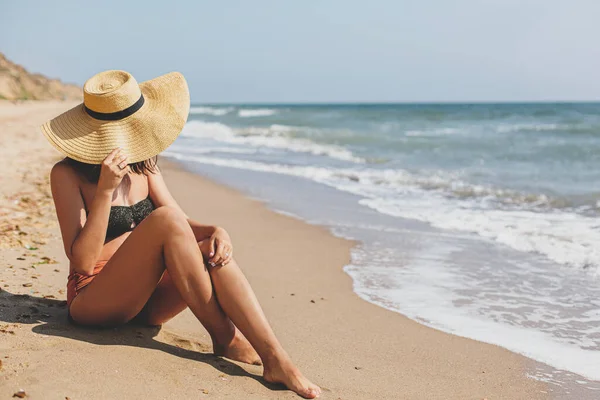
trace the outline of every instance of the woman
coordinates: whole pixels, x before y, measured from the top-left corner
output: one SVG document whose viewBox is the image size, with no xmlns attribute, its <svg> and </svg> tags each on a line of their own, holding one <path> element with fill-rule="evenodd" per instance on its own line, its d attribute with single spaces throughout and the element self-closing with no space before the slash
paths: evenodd
<svg viewBox="0 0 600 400">
<path fill-rule="evenodd" d="M 66 254 L 70 261 L 70 273 L 67 286 L 69 319 L 77 324 L 99 326 L 123 324 L 135 318 L 151 325 L 161 325 L 188 307 L 211 335 L 215 354 L 243 362 L 264 365 L 264 377 L 266 381 L 281 383 L 305 398 L 315 398 L 321 393 L 320 388 L 306 379 L 294 365 L 275 336 L 252 290 L 233 257 L 231 240 L 225 229 L 201 224 L 187 217 L 170 194 L 156 165 L 156 156 L 173 142 L 185 124 L 189 110 L 189 92 L 184 77 L 178 73 L 171 73 L 140 84 L 125 71 L 105 71 L 93 77 L 84 84 L 84 102 L 43 125 L 42 131 L 52 145 L 68 157 L 53 166 L 51 173 L 51 187 Z"/>
</svg>

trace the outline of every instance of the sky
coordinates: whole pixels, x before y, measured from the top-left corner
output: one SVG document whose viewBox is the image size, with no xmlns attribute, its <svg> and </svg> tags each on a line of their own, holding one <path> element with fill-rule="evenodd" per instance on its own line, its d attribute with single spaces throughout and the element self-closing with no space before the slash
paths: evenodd
<svg viewBox="0 0 600 400">
<path fill-rule="evenodd" d="M 600 1 L 596 0 L 315 0 L 109 1 L 64 0 L 60 1 L 0 0 L 0 52 L 29 70 L 80 84 L 96 73 L 108 69 L 128 70 L 140 82 L 174 70 L 182 72 L 187 79 L 194 103 L 403 102 L 583 101 L 600 100 Z"/>
</svg>

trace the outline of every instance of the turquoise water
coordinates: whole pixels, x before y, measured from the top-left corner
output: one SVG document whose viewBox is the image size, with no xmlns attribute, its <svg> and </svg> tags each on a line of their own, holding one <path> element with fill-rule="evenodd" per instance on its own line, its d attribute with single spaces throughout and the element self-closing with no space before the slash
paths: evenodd
<svg viewBox="0 0 600 400">
<path fill-rule="evenodd" d="M 256 109 L 194 107 L 189 121 L 216 124 L 212 127 L 220 134 L 226 134 L 219 124 L 234 128 L 252 144 L 252 139 L 262 138 L 264 147 L 291 151 L 287 155 L 307 154 L 330 156 L 306 161 L 320 165 L 355 166 L 341 161 L 364 160 L 365 164 L 376 170 L 395 169 L 429 177 L 442 173 L 453 179 L 448 184 L 460 181 L 456 196 L 476 195 L 478 184 L 487 188 L 502 202 L 524 202 L 553 207 L 586 206 L 596 209 L 599 193 L 594 187 L 600 174 L 600 143 L 600 104 L 511 104 L 489 105 L 345 105 L 323 106 L 271 106 Z M 503 200 L 501 190 L 514 191 L 515 198 Z M 466 193 L 460 190 L 465 185 Z"/>
<path fill-rule="evenodd" d="M 325 105 L 193 105 L 186 129 L 166 154 L 187 163 L 196 170 L 243 189 L 305 219 L 330 226 L 337 233 L 362 241 L 346 270 L 354 279 L 356 292 L 364 298 L 432 326 L 458 334 L 501 345 L 551 365 L 594 380 L 600 380 L 600 323 L 598 277 L 600 270 L 600 225 L 598 218 L 600 204 L 600 104 L 581 104 Z M 289 194 L 301 186 L 316 195 L 300 203 L 299 199 L 307 193 Z M 315 206 L 328 212 L 315 213 Z"/>
</svg>

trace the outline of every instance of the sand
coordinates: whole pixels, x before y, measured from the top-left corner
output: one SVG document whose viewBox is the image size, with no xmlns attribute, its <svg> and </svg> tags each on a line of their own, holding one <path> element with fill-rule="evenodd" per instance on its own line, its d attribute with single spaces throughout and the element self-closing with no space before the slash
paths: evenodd
<svg viewBox="0 0 600 400">
<path fill-rule="evenodd" d="M 168 186 L 188 214 L 195 219 L 227 228 L 233 239 L 235 255 L 254 288 L 280 340 L 304 373 L 324 389 L 323 399 L 547 399 L 547 385 L 527 377 L 534 367 L 533 361 L 498 347 L 443 333 L 361 300 L 352 291 L 352 280 L 341 270 L 349 261 L 352 242 L 334 237 L 326 230 L 277 213 L 231 189 L 185 171 L 164 159 L 161 163 Z M 158 329 L 130 325 L 115 329 L 96 330 L 71 326 L 66 322 L 65 287 L 68 268 L 48 192 L 47 173 L 59 155 L 33 128 L 73 104 L 57 102 L 27 103 L 16 105 L 0 101 L 0 155 L 3 166 L 0 183 L 0 225 L 3 234 L 0 251 L 0 398 L 9 398 L 21 388 L 33 399 L 202 399 L 298 399 L 292 392 L 264 383 L 260 368 L 212 356 L 209 336 L 188 310 Z"/>
</svg>

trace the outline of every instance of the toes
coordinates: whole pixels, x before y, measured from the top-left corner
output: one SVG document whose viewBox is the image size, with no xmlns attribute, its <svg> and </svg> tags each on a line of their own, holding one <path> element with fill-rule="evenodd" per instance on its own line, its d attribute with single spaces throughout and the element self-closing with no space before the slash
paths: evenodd
<svg viewBox="0 0 600 400">
<path fill-rule="evenodd" d="M 310 399 L 317 398 L 321 394 L 321 390 L 318 386 L 314 385 L 310 385 L 310 386 L 304 388 L 298 391 L 298 395 L 299 394 L 304 397 Z"/>
<path fill-rule="evenodd" d="M 313 399 L 317 397 L 318 397 L 319 393 L 314 389 L 310 388 L 307 388 L 300 394 L 304 397 L 309 399 Z"/>
<path fill-rule="evenodd" d="M 297 371 L 276 370 L 276 371 L 265 370 L 262 377 L 268 382 L 282 384 L 300 396 L 309 399 L 317 398 L 321 393 L 320 387 L 309 381 Z"/>
<path fill-rule="evenodd" d="M 321 387 L 315 386 L 313 387 L 312 387 L 309 389 L 316 393 L 317 398 L 322 392 L 320 388 Z"/>
</svg>

